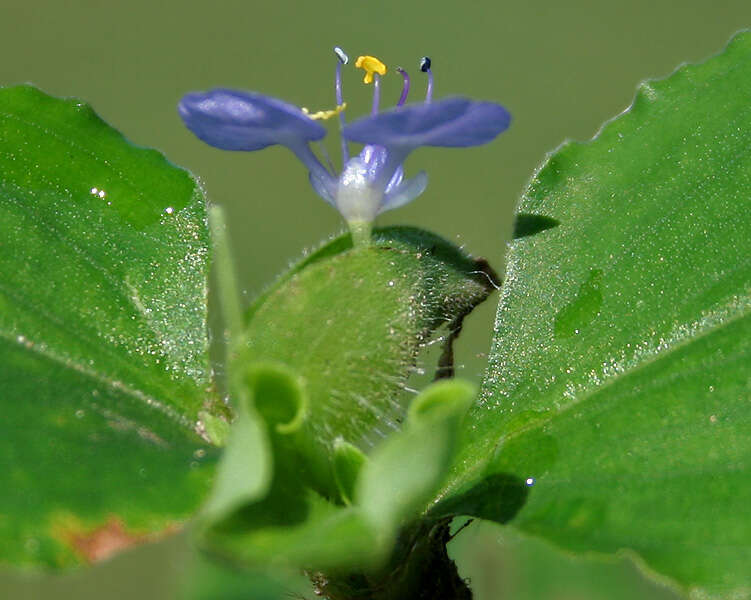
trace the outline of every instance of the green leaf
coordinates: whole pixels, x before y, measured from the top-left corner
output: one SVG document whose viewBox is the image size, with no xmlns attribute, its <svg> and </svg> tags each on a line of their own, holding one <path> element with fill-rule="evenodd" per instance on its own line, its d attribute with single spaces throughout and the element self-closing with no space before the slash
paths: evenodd
<svg viewBox="0 0 751 600">
<path fill-rule="evenodd" d="M 308 415 L 298 437 L 302 454 L 308 459 L 309 483 L 327 498 L 339 495 L 331 462 L 335 440 L 340 438 L 367 453 L 381 438 L 399 428 L 409 396 L 403 392 L 406 381 L 414 370 L 417 353 L 438 328 L 458 329 L 464 316 L 492 292 L 492 273 L 483 261 L 474 260 L 448 242 L 432 234 L 412 228 L 377 229 L 372 245 L 352 250 L 349 235 L 332 241 L 286 274 L 250 307 L 246 351 L 242 358 L 249 364 L 259 360 L 270 360 L 288 365 L 302 376 L 309 398 Z M 440 364 L 449 371 L 448 351 Z"/>
<path fill-rule="evenodd" d="M 295 598 L 307 598 L 311 592 L 310 583 L 299 570 L 284 570 L 277 568 L 238 569 L 226 564 L 214 561 L 203 553 L 193 552 L 180 567 L 182 575 L 180 593 L 175 597 L 179 600 L 291 600 Z"/>
<path fill-rule="evenodd" d="M 266 430 L 253 409 L 241 405 L 237 410 L 237 415 L 230 430 L 225 448 L 217 467 L 215 479 L 211 494 L 202 510 L 202 517 L 211 522 L 219 519 L 245 504 L 254 500 L 266 492 L 271 479 L 272 459 Z"/>
<path fill-rule="evenodd" d="M 543 540 L 522 534 L 513 527 L 505 527 L 489 522 L 475 522 L 454 538 L 450 544 L 450 554 L 455 558 L 460 574 L 471 582 L 473 594 L 477 600 L 497 598 L 500 590 L 514 600 L 552 600 L 565 598 L 587 600 L 678 600 L 683 597 L 670 588 L 640 576 L 632 561 L 622 555 L 605 556 L 577 555 L 554 548 Z"/>
<path fill-rule="evenodd" d="M 293 567 L 328 570 L 338 573 L 370 571 L 382 567 L 394 549 L 400 526 L 414 523 L 444 479 L 455 450 L 459 424 L 476 394 L 476 388 L 467 382 L 452 380 L 433 384 L 416 396 L 408 410 L 405 427 L 379 444 L 368 459 L 353 447 L 337 442 L 340 473 L 346 481 L 346 503 L 324 498 L 306 485 L 305 473 L 294 436 L 271 426 L 275 419 L 266 420 L 273 448 L 274 471 L 268 493 L 239 507 L 231 514 L 218 514 L 219 518 L 202 531 L 201 544 L 209 552 L 239 565 L 255 568 L 273 563 Z M 250 385 L 254 399 L 266 405 L 286 387 L 290 398 L 302 396 L 302 390 L 293 384 L 289 373 L 279 370 L 276 377 L 268 377 L 269 366 L 253 368 L 264 375 L 265 385 Z M 272 412 L 258 410 L 266 419 Z M 226 452 L 232 451 L 234 442 L 230 442 Z M 281 404 L 302 404 L 294 401 Z"/>
<path fill-rule="evenodd" d="M 374 559 L 374 535 L 367 521 L 353 509 L 339 506 L 325 499 L 307 487 L 304 468 L 298 452 L 294 432 L 277 425 L 289 422 L 290 407 L 304 405 L 302 390 L 288 371 L 264 365 L 253 367 L 254 374 L 250 379 L 249 388 L 269 437 L 273 467 L 269 484 L 264 490 L 256 489 L 255 498 L 242 493 L 243 477 L 247 477 L 247 465 L 257 461 L 256 457 L 247 455 L 244 466 L 240 460 L 235 461 L 235 496 L 224 496 L 220 511 L 206 512 L 208 526 L 201 532 L 200 545 L 209 552 L 239 566 L 257 568 L 270 563 L 298 567 L 357 565 Z M 230 441 L 227 452 L 242 448 L 242 437 Z"/>
<path fill-rule="evenodd" d="M 479 404 L 472 410 L 450 488 L 496 473 L 511 473 L 534 484 L 514 524 L 574 551 L 614 552 L 622 548 L 634 550 L 648 569 L 666 576 L 697 595 L 745 598 L 751 596 L 751 520 L 747 509 L 751 498 L 751 420 L 749 365 L 751 361 L 751 219 L 751 33 L 740 34 L 722 54 L 699 65 L 682 67 L 667 79 L 642 84 L 631 109 L 604 127 L 592 142 L 564 144 L 538 171 L 521 203 L 525 235 L 512 242 L 487 376 Z M 530 215 L 540 215 L 542 226 L 530 228 Z"/>
<path fill-rule="evenodd" d="M 356 489 L 356 504 L 360 506 L 381 536 L 390 539 L 404 521 L 418 514 L 427 504 L 444 479 L 456 449 L 456 438 L 460 423 L 471 403 L 475 400 L 477 389 L 471 384 L 460 379 L 434 383 L 417 396 L 410 406 L 404 429 L 394 434 L 377 447 L 368 463 L 364 465 Z"/>
<path fill-rule="evenodd" d="M 239 417 L 233 425 L 226 450 L 219 465 L 216 486 L 202 518 L 198 541 L 208 552 L 244 567 L 264 567 L 272 563 L 297 567 L 357 565 L 375 558 L 374 535 L 367 521 L 353 509 L 338 506 L 308 488 L 304 464 L 300 455 L 299 430 L 305 419 L 307 407 L 307 395 L 300 378 L 286 366 L 258 361 L 247 368 L 246 385 L 248 405 L 238 404 Z M 254 429 L 248 430 L 247 422 L 253 423 Z"/>
<path fill-rule="evenodd" d="M 370 523 L 361 512 L 352 507 L 341 507 L 331 503 L 309 490 L 294 486 L 290 480 L 284 488 L 272 491 L 270 496 L 257 504 L 249 506 L 222 525 L 209 531 L 203 541 L 203 547 L 210 553 L 239 566 L 265 566 L 271 564 L 290 568 L 329 569 L 363 568 L 382 558 L 383 549 L 374 542 L 378 539 Z"/>
<path fill-rule="evenodd" d="M 66 565 L 97 557 L 97 538 L 117 530 L 122 547 L 174 531 L 196 509 L 210 483 L 214 453 L 200 437 L 199 411 L 217 416 L 207 349 L 206 302 L 209 243 L 203 193 L 189 174 L 170 165 L 158 152 L 134 147 L 79 101 L 55 99 L 27 85 L 0 90 L 0 408 L 0 487 L 0 561 L 29 565 Z"/>
<path fill-rule="evenodd" d="M 525 503 L 529 492 L 530 484 L 518 477 L 507 473 L 495 473 L 485 477 L 478 482 L 474 482 L 463 489 L 457 490 L 431 507 L 429 514 L 432 518 L 437 519 L 464 515 L 492 521 L 499 523 L 506 523 L 511 520 Z"/>
<path fill-rule="evenodd" d="M 335 482 L 337 486 L 337 490 L 343 502 L 348 505 L 352 504 L 357 480 L 367 459 L 364 453 L 357 447 L 347 442 L 341 438 L 337 438 L 334 442 L 333 454 L 332 458 Z"/>
<path fill-rule="evenodd" d="M 247 370 L 246 388 L 240 398 L 234 399 L 237 416 L 232 425 L 224 452 L 219 462 L 212 492 L 202 512 L 202 520 L 209 525 L 222 520 L 236 510 L 265 496 L 274 480 L 272 439 L 275 434 L 288 435 L 296 432 L 304 420 L 307 400 L 299 380 L 290 370 L 282 366 L 268 363 L 256 363 Z"/>
</svg>

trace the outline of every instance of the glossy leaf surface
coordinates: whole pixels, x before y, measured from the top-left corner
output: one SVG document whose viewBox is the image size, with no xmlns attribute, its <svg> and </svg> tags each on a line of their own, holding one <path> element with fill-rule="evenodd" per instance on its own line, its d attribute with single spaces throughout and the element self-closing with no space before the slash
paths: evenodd
<svg viewBox="0 0 751 600">
<path fill-rule="evenodd" d="M 576 552 L 633 550 L 649 568 L 698 595 L 745 598 L 751 595 L 751 524 L 748 508 L 751 497 L 751 317 L 751 49 L 751 33 L 740 34 L 723 53 L 702 64 L 683 67 L 665 80 L 643 83 L 630 110 L 605 125 L 593 142 L 567 144 L 551 155 L 535 176 L 520 205 L 525 233 L 513 242 L 496 322 L 490 365 L 479 404 L 472 410 L 450 488 L 496 473 L 512 473 L 531 484 L 527 502 L 512 523 Z M 545 226 L 528 230 L 535 219 Z"/>
<path fill-rule="evenodd" d="M 170 165 L 158 152 L 135 147 L 100 120 L 88 106 L 77 101 L 55 99 L 27 85 L 0 90 L 0 408 L 0 487 L 0 561 L 29 565 L 65 565 L 104 558 L 108 539 L 114 551 L 175 531 L 197 507 L 209 486 L 213 453 L 199 436 L 198 412 L 214 410 L 206 322 L 206 298 L 209 243 L 203 194 L 189 174 Z"/>
</svg>

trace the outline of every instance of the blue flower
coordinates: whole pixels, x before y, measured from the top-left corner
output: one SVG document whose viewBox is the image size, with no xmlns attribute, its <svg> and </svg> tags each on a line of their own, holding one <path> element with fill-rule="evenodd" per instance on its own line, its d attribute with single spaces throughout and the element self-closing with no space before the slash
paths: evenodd
<svg viewBox="0 0 751 600">
<path fill-rule="evenodd" d="M 210 145 L 224 150 L 253 151 L 277 144 L 287 146 L 308 168 L 310 182 L 316 193 L 340 212 L 349 225 L 356 243 L 367 243 L 374 218 L 379 214 L 410 202 L 425 190 L 428 176 L 423 172 L 405 180 L 402 164 L 411 152 L 420 146 L 465 147 L 488 143 L 509 127 L 510 115 L 501 105 L 490 102 L 480 102 L 458 97 L 432 102 L 433 80 L 430 59 L 424 57 L 419 68 L 429 76 L 426 99 L 420 104 L 405 105 L 410 86 L 410 78 L 402 68 L 397 69 L 403 79 L 402 95 L 394 108 L 380 112 L 380 78 L 387 73 L 386 65 L 372 56 L 360 56 L 355 66 L 365 70 L 364 83 L 374 83 L 372 114 L 347 125 L 345 121 L 346 105 L 343 101 L 341 71 L 348 58 L 339 48 L 335 48 L 337 59 L 335 83 L 336 109 L 313 113 L 277 99 L 257 93 L 218 89 L 203 93 L 189 93 L 179 103 L 179 113 L 188 128 L 200 139 Z M 325 166 L 312 151 L 310 143 L 323 139 L 327 131 L 317 120 L 339 117 L 341 129 L 342 169 L 338 174 L 332 166 Z M 350 159 L 348 141 L 364 144 L 362 151 Z"/>
</svg>

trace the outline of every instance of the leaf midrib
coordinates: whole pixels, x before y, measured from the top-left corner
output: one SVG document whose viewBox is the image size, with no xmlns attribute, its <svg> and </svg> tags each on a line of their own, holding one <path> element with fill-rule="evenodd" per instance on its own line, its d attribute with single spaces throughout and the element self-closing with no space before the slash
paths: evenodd
<svg viewBox="0 0 751 600">
<path fill-rule="evenodd" d="M 40 356 L 67 369 L 83 375 L 95 382 L 102 384 L 114 391 L 122 393 L 142 403 L 148 408 L 157 410 L 181 426 L 193 431 L 190 419 L 160 401 L 156 398 L 119 380 L 111 378 L 105 374 L 89 368 L 79 362 L 56 354 L 42 343 L 25 338 L 21 340 L 0 329 L 0 338 L 10 345 L 18 347 L 34 355 Z"/>
<path fill-rule="evenodd" d="M 152 333 L 157 346 L 161 347 L 160 341 L 161 337 L 160 333 L 153 327 L 151 322 L 123 287 L 105 267 L 99 264 L 86 252 L 76 245 L 46 220 L 38 217 L 33 221 L 42 226 L 64 246 L 68 247 L 96 272 L 101 275 L 102 280 L 115 295 L 125 300 L 126 304 L 130 305 L 136 313 L 141 316 L 140 322 L 144 323 Z M 118 354 L 110 351 L 108 345 L 102 345 L 95 332 L 86 329 L 78 330 L 77 337 L 84 339 L 112 359 L 133 376 L 131 365 Z M 11 297 L 16 298 L 16 305 L 21 306 L 25 305 L 34 309 L 29 312 L 36 317 L 40 317 L 52 322 L 56 327 L 66 330 L 65 324 L 57 321 L 29 301 L 20 302 L 18 296 L 0 284 L 0 291 Z M 168 396 L 170 395 L 160 380 L 153 378 L 149 378 L 150 383 L 160 388 L 161 392 Z M 21 209 L 28 209 L 25 205 L 6 196 L 5 199 Z M 83 338 L 80 331 L 86 331 L 88 335 Z M 163 358 L 167 359 L 170 357 L 162 353 Z M 72 332 L 68 331 L 68 335 L 72 335 Z"/>
</svg>

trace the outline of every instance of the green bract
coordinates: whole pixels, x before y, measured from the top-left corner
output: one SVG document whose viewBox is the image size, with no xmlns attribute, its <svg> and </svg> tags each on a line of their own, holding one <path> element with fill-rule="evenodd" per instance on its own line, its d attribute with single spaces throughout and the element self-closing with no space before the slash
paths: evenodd
<svg viewBox="0 0 751 600">
<path fill-rule="evenodd" d="M 421 230 L 403 227 L 376 230 L 370 246 L 352 249 L 348 236 L 333 240 L 302 262 L 262 295 L 249 310 L 244 349 L 240 350 L 239 363 L 251 364 L 257 360 L 283 363 L 300 374 L 310 403 L 302 427 L 294 436 L 308 470 L 303 474 L 314 488 L 327 495 L 334 495 L 332 460 L 336 440 L 342 440 L 367 452 L 385 436 L 399 429 L 409 394 L 403 389 L 415 366 L 418 351 L 440 330 L 446 335 L 461 325 L 462 318 L 493 291 L 493 276 L 483 261 L 475 261 L 444 240 Z M 447 362 L 441 375 L 450 374 L 451 367 Z"/>
</svg>

